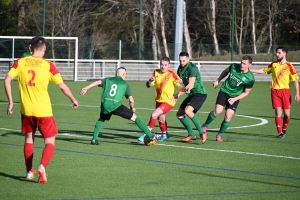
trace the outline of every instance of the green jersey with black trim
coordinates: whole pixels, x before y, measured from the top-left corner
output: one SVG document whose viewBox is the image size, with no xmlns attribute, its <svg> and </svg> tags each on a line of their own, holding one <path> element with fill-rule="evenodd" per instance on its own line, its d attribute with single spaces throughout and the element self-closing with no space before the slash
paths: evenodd
<svg viewBox="0 0 300 200">
<path fill-rule="evenodd" d="M 220 90 L 225 93 L 229 95 L 230 97 L 234 97 L 238 96 L 242 93 L 243 93 L 246 88 L 252 88 L 255 82 L 255 79 L 253 73 L 248 70 L 249 71 L 245 73 L 241 72 L 241 64 L 236 64 L 236 63 L 230 65 L 230 71 L 228 76 L 221 86 Z"/>
<path fill-rule="evenodd" d="M 197 66 L 194 64 L 190 62 L 185 66 L 183 67 L 179 66 L 177 70 L 178 77 L 179 76 L 182 80 L 184 85 L 187 86 L 189 83 L 189 78 L 193 77 L 197 78 L 195 80 L 194 86 L 190 92 L 186 95 L 189 96 L 199 93 L 200 94 L 207 94 L 207 92 L 202 80 L 202 78 L 199 70 Z"/>
<path fill-rule="evenodd" d="M 122 100 L 124 96 L 128 99 L 130 95 L 132 97 L 130 87 L 127 82 L 123 80 L 121 76 L 115 76 L 117 77 L 106 78 L 102 80 L 102 84 L 98 86 L 103 88 L 101 96 L 101 112 L 105 114 L 107 114 L 113 111 L 122 105 Z"/>
</svg>

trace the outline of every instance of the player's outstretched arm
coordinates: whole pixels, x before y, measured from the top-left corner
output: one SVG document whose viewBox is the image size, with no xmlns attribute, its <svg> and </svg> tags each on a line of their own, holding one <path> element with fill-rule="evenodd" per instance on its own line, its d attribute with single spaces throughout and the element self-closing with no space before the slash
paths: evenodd
<svg viewBox="0 0 300 200">
<path fill-rule="evenodd" d="M 67 85 L 63 82 L 62 82 L 58 84 L 58 86 L 65 95 L 70 98 L 70 99 L 73 104 L 73 106 L 71 107 L 76 108 L 78 107 L 78 102 L 75 98 Z"/>
<path fill-rule="evenodd" d="M 97 81 L 96 81 L 85 87 L 81 89 L 80 94 L 83 95 L 87 92 L 87 90 L 95 86 L 100 85 L 103 83 L 101 82 L 103 81 L 99 80 Z"/>
<path fill-rule="evenodd" d="M 13 106 L 13 101 L 11 89 L 11 85 L 12 77 L 8 75 L 7 75 L 4 81 L 4 83 L 5 91 L 7 96 L 8 102 L 7 114 L 10 115 L 14 112 L 12 110 Z"/>
<path fill-rule="evenodd" d="M 265 68 L 260 68 L 262 69 L 250 69 L 251 72 L 257 74 L 264 74 L 265 73 L 263 69 Z"/>
</svg>

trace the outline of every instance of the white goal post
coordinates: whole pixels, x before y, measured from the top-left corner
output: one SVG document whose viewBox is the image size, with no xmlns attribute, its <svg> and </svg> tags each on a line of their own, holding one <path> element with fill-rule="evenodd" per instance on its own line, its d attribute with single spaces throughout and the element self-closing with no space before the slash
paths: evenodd
<svg viewBox="0 0 300 200">
<path fill-rule="evenodd" d="M 58 69 L 61 73 L 63 77 L 67 75 L 66 79 L 77 81 L 78 65 L 78 37 L 43 37 L 46 39 L 47 49 L 46 53 L 44 58 L 51 61 L 55 63 Z M 7 73 L 8 69 L 16 59 L 20 58 L 23 53 L 28 50 L 28 45 L 30 41 L 34 36 L 0 36 L 0 74 L 1 78 Z M 70 42 L 64 42 L 66 41 L 72 41 Z"/>
</svg>

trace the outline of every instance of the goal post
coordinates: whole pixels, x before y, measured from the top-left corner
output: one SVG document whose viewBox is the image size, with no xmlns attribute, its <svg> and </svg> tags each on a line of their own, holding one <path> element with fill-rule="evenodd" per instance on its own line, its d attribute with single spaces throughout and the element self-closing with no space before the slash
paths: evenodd
<svg viewBox="0 0 300 200">
<path fill-rule="evenodd" d="M 51 61 L 55 63 L 63 78 L 67 80 L 72 80 L 77 81 L 78 73 L 78 37 L 49 37 L 45 36 L 47 49 L 44 58 Z M 28 50 L 29 43 L 34 36 L 0 36 L 0 79 L 4 76 L 3 74 L 7 73 L 9 67 L 7 67 L 7 62 L 10 66 L 16 59 L 20 58 L 23 53 Z"/>
</svg>

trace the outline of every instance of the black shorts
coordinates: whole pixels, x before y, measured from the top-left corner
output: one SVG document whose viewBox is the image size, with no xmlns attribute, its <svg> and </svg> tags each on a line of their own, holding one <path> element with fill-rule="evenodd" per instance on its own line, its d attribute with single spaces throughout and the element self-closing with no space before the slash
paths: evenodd
<svg viewBox="0 0 300 200">
<path fill-rule="evenodd" d="M 227 109 L 229 108 L 233 110 L 234 111 L 236 111 L 237 108 L 239 103 L 239 100 L 234 102 L 235 103 L 231 105 L 228 101 L 229 98 L 233 98 L 231 97 L 227 94 L 221 91 L 220 91 L 217 98 L 216 103 L 217 104 L 221 105 Z"/>
<path fill-rule="evenodd" d="M 101 112 L 100 115 L 100 119 L 109 121 L 112 115 L 116 115 L 129 120 L 132 118 L 133 114 L 132 110 L 131 110 L 127 107 L 123 105 L 120 106 L 116 109 L 110 113 L 106 114 L 105 114 Z"/>
<path fill-rule="evenodd" d="M 201 108 L 207 97 L 207 94 L 195 94 L 193 95 L 188 97 L 181 103 L 180 108 L 184 110 L 187 105 L 188 107 L 188 105 L 194 108 L 193 114 L 194 113 L 195 113 Z"/>
</svg>

